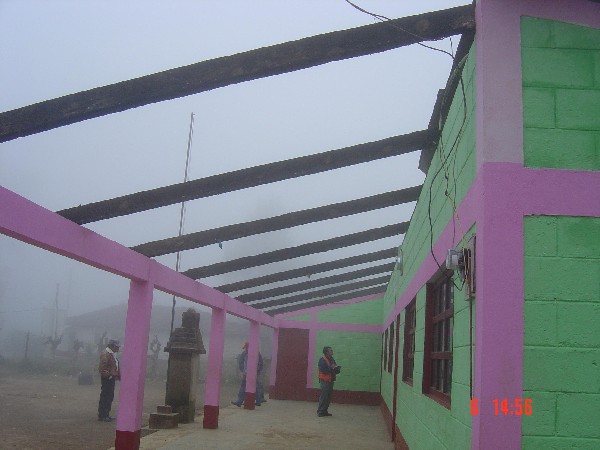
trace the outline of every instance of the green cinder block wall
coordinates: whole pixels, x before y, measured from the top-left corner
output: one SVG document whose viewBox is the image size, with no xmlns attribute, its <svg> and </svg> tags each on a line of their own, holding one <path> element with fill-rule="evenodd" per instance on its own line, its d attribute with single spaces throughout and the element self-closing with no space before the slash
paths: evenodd
<svg viewBox="0 0 600 450">
<path fill-rule="evenodd" d="M 524 158 L 526 166 L 583 170 L 600 170 L 600 30 L 548 20 L 524 17 L 521 22 L 524 129 Z"/>
<path fill-rule="evenodd" d="M 527 216 L 524 221 L 525 267 L 524 398 L 532 398 L 533 414 L 523 418 L 523 449 L 599 449 L 600 443 L 600 218 L 587 217 L 547 216 Z M 600 30 L 543 19 L 522 18 L 523 94 L 524 126 L 524 157 L 526 166 L 560 169 L 587 170 L 600 170 Z"/>
<path fill-rule="evenodd" d="M 461 223 L 453 213 L 469 190 L 475 178 L 475 126 L 474 105 L 475 85 L 474 46 L 466 61 L 463 74 L 464 98 L 462 87 L 458 87 L 442 132 L 441 144 L 434 155 L 408 230 L 402 243 L 402 249 L 404 266 L 402 275 L 399 271 L 393 273 L 384 298 L 383 318 L 388 316 L 431 250 L 431 241 L 435 242 L 445 227 L 454 220 L 457 240 L 466 239 L 475 231 L 471 224 Z M 465 301 L 464 292 L 455 288 L 455 304 L 453 342 L 452 406 L 450 410 L 422 394 L 426 285 L 416 294 L 416 319 L 414 372 L 412 386 L 402 381 L 402 366 L 405 311 L 401 313 L 399 364 L 399 377 L 397 401 L 397 426 L 411 449 L 462 449 L 471 447 L 470 382 L 470 356 L 473 350 L 470 337 L 470 313 L 474 324 L 476 304 Z M 381 394 L 391 412 L 393 407 L 393 374 L 384 369 L 382 373 Z M 456 285 L 463 283 L 455 276 Z"/>
</svg>

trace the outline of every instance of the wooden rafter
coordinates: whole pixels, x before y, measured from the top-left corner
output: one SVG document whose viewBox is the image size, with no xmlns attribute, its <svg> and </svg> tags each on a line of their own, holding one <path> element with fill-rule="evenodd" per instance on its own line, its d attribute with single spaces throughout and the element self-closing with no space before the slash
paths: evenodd
<svg viewBox="0 0 600 450">
<path fill-rule="evenodd" d="M 293 304 L 283 305 L 280 307 L 268 309 L 266 313 L 270 315 L 274 315 L 288 312 L 300 310 L 311 307 L 325 305 L 366 296 L 369 295 L 379 294 L 384 295 L 386 288 L 386 284 L 382 284 L 382 285 L 356 291 L 349 292 L 334 296 L 317 299 L 311 301 Z"/>
<path fill-rule="evenodd" d="M 301 310 L 312 307 L 325 305 L 350 300 L 361 297 L 378 294 L 384 295 L 386 288 L 386 284 L 357 291 L 350 292 L 339 295 L 317 299 L 312 301 L 280 306 L 282 307 L 267 309 L 266 313 L 272 316 L 279 314 Z"/>
<path fill-rule="evenodd" d="M 276 299 L 253 304 L 252 306 L 258 309 L 262 309 L 280 305 L 284 305 L 288 304 L 316 298 L 325 297 L 350 291 L 374 286 L 383 284 L 389 282 L 389 275 L 367 279 L 347 284 L 323 289 Z"/>
<path fill-rule="evenodd" d="M 394 267 L 394 263 L 388 263 L 357 270 L 301 282 L 266 290 L 258 291 L 237 296 L 236 299 L 243 303 L 247 303 L 255 301 L 259 301 L 278 296 L 299 292 L 329 285 L 351 281 L 370 276 L 377 275 L 384 273 L 390 274 Z"/>
<path fill-rule="evenodd" d="M 422 185 L 353 200 L 285 214 L 269 218 L 251 221 L 188 234 L 181 236 L 164 239 L 134 246 L 132 249 L 146 256 L 151 257 L 193 249 L 222 242 L 311 223 L 326 220 L 337 218 L 418 200 Z"/>
<path fill-rule="evenodd" d="M 380 260 L 394 258 L 397 254 L 397 248 L 392 248 L 336 260 L 275 273 L 263 276 L 217 286 L 214 288 L 225 293 L 230 293 L 264 285 L 301 277 L 311 276 L 320 273 L 361 264 Z"/>
<path fill-rule="evenodd" d="M 183 272 L 183 274 L 195 279 L 205 278 L 217 275 L 267 264 L 308 255 L 332 250 L 399 235 L 406 232 L 408 228 L 409 222 L 404 222 L 397 224 L 389 225 L 365 231 L 350 234 L 330 239 L 318 241 L 297 246 L 245 257 L 201 267 L 190 269 Z"/>
<path fill-rule="evenodd" d="M 312 67 L 327 63 L 380 52 L 428 40 L 436 40 L 475 29 L 474 5 L 466 5 L 444 10 L 406 17 L 356 28 L 328 33 L 201 62 L 53 99 L 0 114 L 0 143 L 81 121 L 145 105 L 195 94 L 238 83 Z"/>
<path fill-rule="evenodd" d="M 211 176 L 195 180 L 135 193 L 62 210 L 56 213 L 78 224 L 88 223 L 130 214 L 178 203 L 207 197 L 284 180 L 322 172 L 403 154 L 429 147 L 438 139 L 434 132 L 423 130 L 372 142 L 360 144 L 344 148 L 267 164 Z"/>
</svg>

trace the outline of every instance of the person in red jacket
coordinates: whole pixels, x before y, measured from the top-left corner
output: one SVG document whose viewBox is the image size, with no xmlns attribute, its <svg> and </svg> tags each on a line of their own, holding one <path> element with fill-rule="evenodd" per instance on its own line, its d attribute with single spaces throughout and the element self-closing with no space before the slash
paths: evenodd
<svg viewBox="0 0 600 450">
<path fill-rule="evenodd" d="M 340 373 L 341 366 L 338 365 L 333 357 L 333 349 L 329 346 L 325 346 L 323 349 L 323 357 L 320 358 L 318 364 L 319 380 L 321 390 L 317 412 L 318 417 L 326 417 L 333 415 L 327 411 L 330 404 L 334 383 L 336 379 L 336 375 Z"/>
</svg>

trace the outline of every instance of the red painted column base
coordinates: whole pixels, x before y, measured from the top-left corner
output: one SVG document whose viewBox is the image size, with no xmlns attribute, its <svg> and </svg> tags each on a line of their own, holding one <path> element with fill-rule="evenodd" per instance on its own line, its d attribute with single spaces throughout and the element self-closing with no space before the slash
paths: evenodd
<svg viewBox="0 0 600 450">
<path fill-rule="evenodd" d="M 256 394 L 247 392 L 245 394 L 244 409 L 253 410 L 255 409 L 255 404 Z"/>
<path fill-rule="evenodd" d="M 203 428 L 208 429 L 218 429 L 219 406 L 205 405 L 204 409 Z"/>
<path fill-rule="evenodd" d="M 115 445 L 115 450 L 139 450 L 140 446 L 141 434 L 141 430 L 133 431 L 124 431 L 116 430 Z"/>
</svg>

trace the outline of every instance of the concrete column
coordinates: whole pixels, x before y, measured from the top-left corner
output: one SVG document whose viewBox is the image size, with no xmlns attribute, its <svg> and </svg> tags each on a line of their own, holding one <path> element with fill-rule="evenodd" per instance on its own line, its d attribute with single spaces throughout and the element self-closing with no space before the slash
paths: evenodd
<svg viewBox="0 0 600 450">
<path fill-rule="evenodd" d="M 141 424 L 148 345 L 152 303 L 153 287 L 152 282 L 132 280 L 130 286 L 123 355 L 120 361 L 121 381 L 116 429 L 115 450 L 139 450 L 141 433 Z"/>
<path fill-rule="evenodd" d="M 259 347 L 260 341 L 260 323 L 254 320 L 250 321 L 249 344 L 246 375 L 246 393 L 244 405 L 245 409 L 255 410 L 257 372 Z"/>
<path fill-rule="evenodd" d="M 271 364 L 270 370 L 269 387 L 269 394 L 271 390 L 271 387 L 275 386 L 277 369 L 278 346 L 279 332 L 279 328 L 275 328 L 271 331 L 273 332 L 272 339 Z"/>
<path fill-rule="evenodd" d="M 207 379 L 206 379 L 204 399 L 204 412 L 203 427 L 210 429 L 218 429 L 218 424 L 220 393 L 220 388 L 222 373 L 223 356 L 225 336 L 226 313 L 224 309 L 217 308 L 213 308 L 211 319 L 211 329 L 208 360 Z"/>
</svg>

